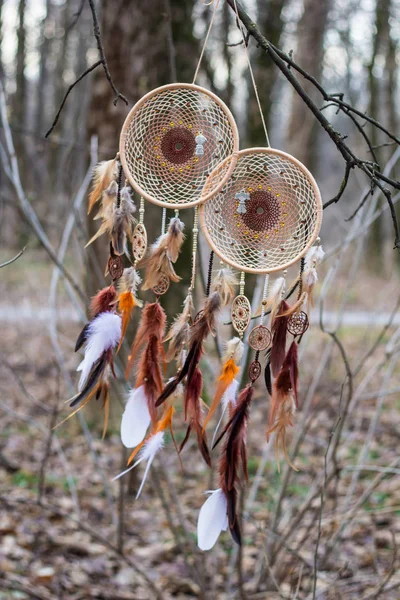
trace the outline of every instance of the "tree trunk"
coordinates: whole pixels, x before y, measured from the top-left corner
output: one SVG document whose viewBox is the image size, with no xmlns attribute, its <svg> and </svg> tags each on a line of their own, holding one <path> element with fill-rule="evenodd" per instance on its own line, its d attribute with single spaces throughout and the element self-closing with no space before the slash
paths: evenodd
<svg viewBox="0 0 400 600">
<path fill-rule="evenodd" d="M 277 77 L 277 69 L 272 61 L 266 60 L 265 54 L 257 50 L 256 59 L 252 61 L 254 66 L 254 74 L 266 124 L 270 123 L 270 118 L 273 100 L 272 95 L 273 90 Z M 282 17 L 282 11 L 288 0 L 271 0 L 267 2 L 264 0 L 257 0 L 258 15 L 258 21 L 260 29 L 268 40 L 275 46 L 279 46 L 284 24 Z M 249 94 L 248 105 L 248 118 L 246 142 L 247 146 L 265 146 L 266 142 L 258 107 L 250 77 L 247 76 Z"/>
<path fill-rule="evenodd" d="M 295 61 L 306 71 L 317 79 L 320 79 L 322 74 L 324 49 L 323 45 L 327 23 L 328 14 L 330 6 L 330 0 L 304 0 L 304 11 L 298 25 L 297 44 L 297 49 L 295 53 Z M 316 137 L 317 133 L 317 123 L 311 112 L 297 94 L 293 93 L 290 122 L 288 132 L 288 141 L 290 152 L 311 170 L 315 170 L 316 165 L 317 151 Z M 320 99 L 320 95 L 311 84 L 298 75 L 304 88 L 313 99 Z"/>
</svg>

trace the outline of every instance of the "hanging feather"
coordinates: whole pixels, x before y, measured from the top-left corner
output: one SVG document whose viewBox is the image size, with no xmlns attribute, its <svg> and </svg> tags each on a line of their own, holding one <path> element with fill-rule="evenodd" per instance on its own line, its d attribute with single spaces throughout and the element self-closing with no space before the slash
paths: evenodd
<svg viewBox="0 0 400 600">
<path fill-rule="evenodd" d="M 89 196 L 88 207 L 88 214 L 90 213 L 94 205 L 101 199 L 103 191 L 110 185 L 111 181 L 116 179 L 118 174 L 118 167 L 116 158 L 112 159 L 112 160 L 100 162 L 94 169 L 94 175 L 93 188 Z"/>
<path fill-rule="evenodd" d="M 309 250 L 305 256 L 304 269 L 302 276 L 302 280 L 303 286 L 308 295 L 309 301 L 311 304 L 311 306 L 314 306 L 313 293 L 313 289 L 318 280 L 318 276 L 317 272 L 316 267 L 322 260 L 325 254 L 323 250 L 321 245 L 316 245 Z"/>
<path fill-rule="evenodd" d="M 139 446 L 132 454 L 128 460 L 128 464 L 132 461 L 135 455 L 139 452 L 138 460 L 130 467 L 115 477 L 113 480 L 116 480 L 129 472 L 139 464 L 145 460 L 147 463 L 141 484 L 137 493 L 136 499 L 139 497 L 143 488 L 152 463 L 157 453 L 163 448 L 165 440 L 165 431 L 168 427 L 172 433 L 172 418 L 174 410 L 173 407 L 169 407 L 162 418 L 158 421 L 154 430 Z"/>
<path fill-rule="evenodd" d="M 178 363 L 178 367 L 182 367 L 184 362 L 183 357 L 184 349 L 187 345 L 190 333 L 190 326 L 191 316 L 193 312 L 193 302 L 192 295 L 190 292 L 184 301 L 183 310 L 175 319 L 164 340 L 164 342 L 169 341 L 169 346 L 166 355 L 166 361 L 169 362 L 175 359 Z"/>
<path fill-rule="evenodd" d="M 113 350 L 117 345 L 119 341 L 121 333 L 121 319 L 119 315 L 108 312 L 104 312 L 95 317 L 89 324 L 87 329 L 85 353 L 84 358 L 76 370 L 81 371 L 81 375 L 79 383 L 79 392 L 83 389 L 94 366 L 109 350 Z"/>
<path fill-rule="evenodd" d="M 141 280 L 140 276 L 133 267 L 123 270 L 125 271 L 118 282 L 118 308 L 121 314 L 122 320 L 121 338 L 117 349 L 117 353 L 119 351 L 126 333 L 127 328 L 132 315 L 133 310 L 135 306 L 142 306 L 142 302 L 136 297 L 137 289 L 140 284 Z"/>
<path fill-rule="evenodd" d="M 144 384 L 130 391 L 123 415 L 122 415 L 120 432 L 123 445 L 128 448 L 134 448 L 140 444 L 145 437 L 148 428 L 151 422 L 151 417 L 147 401 Z"/>
<path fill-rule="evenodd" d="M 298 312 L 302 309 L 303 304 L 307 301 L 308 294 L 305 290 L 301 295 L 299 299 L 291 306 L 289 306 L 288 310 L 284 312 L 279 312 L 279 317 L 289 317 Z"/>
<path fill-rule="evenodd" d="M 277 375 L 281 367 L 285 357 L 286 349 L 287 328 L 288 316 L 281 316 L 289 310 L 289 304 L 283 299 L 280 303 L 276 316 L 272 322 L 272 326 L 271 327 L 273 336 L 272 339 L 271 353 L 270 358 L 271 368 L 273 376 Z"/>
<path fill-rule="evenodd" d="M 93 219 L 94 221 L 101 219 L 107 221 L 112 215 L 114 204 L 116 202 L 118 193 L 118 183 L 114 179 L 110 184 L 103 192 L 99 209 L 96 215 Z"/>
<path fill-rule="evenodd" d="M 184 403 L 184 411 L 185 421 L 189 421 L 187 432 L 179 451 L 181 452 L 186 444 L 192 430 L 194 430 L 197 436 L 198 447 L 205 462 L 211 469 L 211 459 L 206 436 L 203 429 L 202 422 L 201 396 L 203 380 L 201 372 L 197 367 L 190 378 L 188 378 L 185 390 Z"/>
<path fill-rule="evenodd" d="M 271 350 L 269 349 L 266 353 L 266 363 L 264 371 L 264 378 L 266 387 L 268 392 L 271 397 L 272 395 L 272 378 L 271 369 L 270 358 Z"/>
<path fill-rule="evenodd" d="M 161 368 L 162 356 L 162 340 L 164 335 L 166 320 L 166 315 L 160 304 L 157 302 L 145 305 L 142 316 L 131 350 L 126 371 L 127 378 L 137 357 L 139 357 L 135 390 L 131 395 L 121 422 L 121 436 L 124 444 L 135 442 L 140 443 L 144 438 L 148 426 L 151 420 L 155 425 L 157 418 L 156 401 L 162 390 L 163 384 Z M 136 423 L 135 414 L 137 410 L 142 417 L 140 421 Z M 143 407 L 145 403 L 148 411 Z M 140 401 L 140 405 L 134 405 Z M 132 427 L 132 433 L 129 432 Z"/>
<path fill-rule="evenodd" d="M 273 390 L 267 430 L 267 440 L 269 440 L 270 434 L 275 432 L 275 438 L 274 445 L 279 471 L 279 448 L 281 448 L 288 463 L 293 469 L 297 470 L 291 462 L 287 452 L 286 439 L 286 430 L 288 426 L 292 426 L 297 404 L 298 388 L 297 344 L 293 341 L 286 356 L 281 369 L 273 385 Z"/>
<path fill-rule="evenodd" d="M 232 383 L 229 385 L 221 399 L 222 407 L 221 415 L 214 432 L 211 444 L 211 447 L 214 447 L 215 441 L 218 431 L 227 409 L 231 418 L 234 409 L 237 403 L 237 395 L 239 387 L 239 382 L 237 379 L 233 379 Z"/>
<path fill-rule="evenodd" d="M 190 334 L 189 349 L 184 365 L 177 375 L 167 383 L 155 406 L 161 405 L 176 389 L 186 376 L 190 380 L 195 371 L 203 353 L 203 344 L 209 333 L 214 334 L 216 319 L 219 310 L 221 306 L 221 299 L 218 291 L 213 291 L 213 293 L 207 298 L 202 312 L 196 322 L 192 325 Z"/>
<path fill-rule="evenodd" d="M 237 544 L 241 545 L 241 533 L 236 511 L 237 495 L 237 485 L 239 482 L 239 469 L 241 465 L 246 481 L 248 480 L 246 442 L 246 432 L 249 415 L 249 410 L 254 391 L 252 384 L 248 384 L 240 393 L 238 398 L 237 405 L 227 426 L 216 443 L 220 441 L 225 432 L 227 432 L 227 437 L 220 460 L 219 470 L 220 476 L 220 486 L 226 497 L 228 522 L 229 527 L 232 537 Z"/>
<path fill-rule="evenodd" d="M 213 282 L 213 289 L 218 291 L 221 297 L 222 306 L 227 306 L 233 298 L 235 294 L 235 288 L 238 284 L 237 276 L 230 268 L 226 267 L 219 270 L 216 275 Z"/>
<path fill-rule="evenodd" d="M 278 277 L 274 282 L 271 287 L 267 298 L 263 302 L 260 306 L 255 315 L 255 316 L 259 316 L 263 310 L 264 314 L 270 312 L 271 314 L 271 323 L 274 319 L 277 311 L 280 305 L 282 298 L 284 294 L 285 284 L 285 277 Z"/>
<path fill-rule="evenodd" d="M 94 318 L 100 313 L 110 311 L 114 311 L 117 298 L 117 292 L 113 284 L 106 287 L 99 291 L 96 295 L 92 297 L 90 304 L 89 311 L 92 320 Z"/>
<path fill-rule="evenodd" d="M 160 353 L 162 350 L 162 339 L 164 332 L 166 321 L 166 315 L 158 301 L 153 303 L 147 303 L 142 312 L 142 316 L 131 349 L 125 373 L 127 379 L 128 377 L 134 362 L 145 343 L 148 343 L 150 337 L 154 337 L 158 340 L 160 347 Z"/>
<path fill-rule="evenodd" d="M 185 237 L 183 233 L 184 225 L 177 216 L 170 220 L 167 232 L 159 237 L 151 247 L 148 256 L 141 262 L 141 266 L 145 267 L 146 271 L 145 278 L 142 288 L 144 290 L 151 289 L 157 285 L 163 275 L 173 282 L 178 282 L 182 279 L 176 273 L 173 266 L 177 259 Z"/>
<path fill-rule="evenodd" d="M 244 345 L 240 338 L 235 337 L 227 342 L 225 354 L 223 358 L 223 364 L 220 376 L 217 381 L 217 386 L 213 401 L 204 423 L 204 429 L 205 429 L 210 419 L 214 413 L 228 387 L 232 384 L 240 369 L 239 365 L 243 355 Z"/>
<path fill-rule="evenodd" d="M 99 229 L 93 237 L 88 242 L 85 247 L 89 246 L 93 242 L 106 232 L 111 239 L 112 247 L 117 255 L 125 254 L 129 256 L 127 245 L 127 240 L 131 238 L 134 226 L 137 222 L 134 216 L 136 211 L 136 207 L 130 195 L 129 188 L 125 187 L 121 190 L 120 205 L 114 200 L 112 204 L 112 208 L 106 211 L 103 209 L 101 216 L 102 218 L 102 223 Z"/>
<path fill-rule="evenodd" d="M 103 437 L 105 436 L 108 420 L 109 396 L 109 380 L 111 373 L 115 376 L 113 361 L 113 352 L 117 343 L 116 338 L 120 336 L 121 326 L 121 320 L 119 316 L 110 312 L 102 312 L 89 322 L 81 333 L 76 344 L 77 349 L 86 343 L 84 357 L 77 369 L 81 374 L 78 386 L 78 393 L 68 401 L 71 408 L 77 407 L 70 415 L 59 424 L 60 425 L 70 418 L 85 406 L 95 395 L 97 399 L 103 397 L 103 405 L 105 417 L 103 431 Z"/>
<path fill-rule="evenodd" d="M 197 527 L 197 534 L 198 546 L 201 550 L 206 551 L 211 549 L 217 541 L 221 532 L 226 531 L 228 527 L 227 504 L 226 496 L 221 488 L 216 490 L 207 492 L 210 496 L 203 505 L 200 510 Z"/>
<path fill-rule="evenodd" d="M 134 216 L 136 212 L 136 206 L 133 201 L 128 186 L 121 189 L 120 206 L 115 206 L 114 210 L 113 221 L 111 232 L 111 240 L 114 250 L 117 255 L 129 255 L 127 247 L 127 241 L 131 239 L 133 234 L 133 230 L 137 222 Z"/>
</svg>

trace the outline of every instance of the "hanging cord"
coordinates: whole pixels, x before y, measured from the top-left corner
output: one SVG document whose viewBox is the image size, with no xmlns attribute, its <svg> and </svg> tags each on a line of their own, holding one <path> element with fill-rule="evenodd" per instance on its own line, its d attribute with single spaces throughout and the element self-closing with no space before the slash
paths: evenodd
<svg viewBox="0 0 400 600">
<path fill-rule="evenodd" d="M 216 0 L 214 6 L 214 8 L 213 12 L 207 32 L 203 45 L 201 52 L 195 72 L 193 80 L 193 82 L 191 83 L 195 84 L 197 78 L 201 63 L 205 50 L 208 40 L 213 24 L 217 9 L 219 5 L 220 0 Z M 213 0 L 209 1 L 211 2 L 205 3 L 204 3 L 206 6 L 211 5 Z"/>
<path fill-rule="evenodd" d="M 264 117 L 258 92 L 252 68 L 245 34 L 240 23 L 239 15 L 237 7 L 236 0 L 234 0 L 234 5 L 237 21 L 238 28 L 239 28 L 242 35 L 243 43 L 245 51 L 248 66 L 256 99 L 266 139 L 267 145 L 269 147 L 271 146 L 268 134 L 267 128 Z"/>
</svg>

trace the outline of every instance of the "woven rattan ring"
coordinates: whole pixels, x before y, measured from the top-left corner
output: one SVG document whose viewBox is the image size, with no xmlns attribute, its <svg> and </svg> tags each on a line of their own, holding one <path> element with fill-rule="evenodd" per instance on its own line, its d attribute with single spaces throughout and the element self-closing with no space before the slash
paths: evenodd
<svg viewBox="0 0 400 600">
<path fill-rule="evenodd" d="M 239 144 L 237 126 L 229 109 L 215 94 L 201 87 L 190 84 L 172 84 L 155 89 L 143 97 L 130 111 L 122 129 L 120 140 L 120 158 L 126 176 L 133 188 L 148 201 L 169 208 L 182 208 L 194 206 L 209 199 L 222 188 L 234 169 Z M 227 157 L 231 157 L 207 189 L 207 193 L 202 195 L 206 181 L 212 171 Z"/>
<path fill-rule="evenodd" d="M 200 207 L 200 223 L 205 236 L 212 249 L 225 262 L 242 271 L 257 273 L 269 273 L 283 270 L 298 261 L 312 245 L 319 233 L 322 217 L 322 205 L 320 192 L 314 179 L 307 169 L 295 158 L 281 151 L 269 148 L 254 148 L 239 152 L 233 172 L 221 190 L 208 202 Z M 226 165 L 230 162 L 229 158 L 214 170 L 208 179 L 203 194 L 207 195 L 209 189 L 215 189 L 214 179 L 219 181 L 226 170 Z"/>
</svg>

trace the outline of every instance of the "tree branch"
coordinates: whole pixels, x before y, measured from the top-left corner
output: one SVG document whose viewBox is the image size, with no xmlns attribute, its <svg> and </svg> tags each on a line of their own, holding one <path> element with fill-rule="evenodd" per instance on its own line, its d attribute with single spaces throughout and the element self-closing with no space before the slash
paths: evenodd
<svg viewBox="0 0 400 600">
<path fill-rule="evenodd" d="M 363 172 L 369 179 L 372 185 L 378 187 L 384 195 L 389 206 L 395 234 L 394 248 L 400 249 L 400 242 L 399 227 L 390 190 L 385 187 L 385 183 L 396 189 L 400 189 L 400 182 L 382 175 L 380 167 L 377 163 L 360 159 L 345 141 L 346 137 L 338 131 L 333 126 L 293 74 L 292 70 L 300 74 L 318 90 L 326 102 L 333 104 L 351 119 L 361 133 L 362 127 L 353 114 L 367 121 L 397 143 L 400 144 L 400 139 L 375 120 L 349 104 L 343 100 L 343 93 L 329 94 L 318 81 L 293 61 L 291 57 L 271 44 L 261 33 L 255 23 L 237 0 L 226 0 L 233 11 L 238 14 L 249 35 L 255 39 L 258 45 L 265 51 L 307 106 L 319 123 L 328 134 L 342 156 L 346 164 L 345 174 L 338 193 L 335 197 L 325 203 L 324 208 L 339 201 L 345 191 L 352 169 L 357 168 Z M 367 144 L 369 152 L 373 149 L 371 142 L 366 134 L 362 132 L 363 137 Z"/>
<path fill-rule="evenodd" d="M 128 101 L 125 96 L 120 93 L 116 87 L 112 78 L 108 65 L 101 36 L 100 28 L 94 0 L 88 0 L 91 12 L 92 12 L 93 28 L 94 35 L 99 53 L 100 59 L 90 67 L 83 72 L 69 87 L 64 97 L 58 110 L 52 125 L 45 135 L 46 139 L 51 134 L 58 121 L 68 96 L 72 90 L 82 79 L 99 66 L 102 65 L 107 79 L 114 94 L 114 106 L 116 106 L 120 98 L 128 106 Z M 83 9 L 83 2 L 77 14 L 78 18 Z"/>
</svg>

